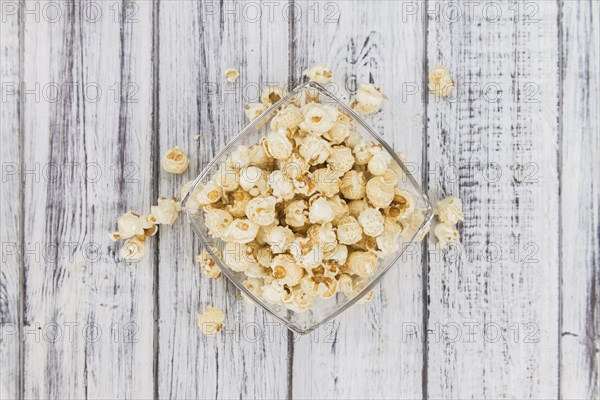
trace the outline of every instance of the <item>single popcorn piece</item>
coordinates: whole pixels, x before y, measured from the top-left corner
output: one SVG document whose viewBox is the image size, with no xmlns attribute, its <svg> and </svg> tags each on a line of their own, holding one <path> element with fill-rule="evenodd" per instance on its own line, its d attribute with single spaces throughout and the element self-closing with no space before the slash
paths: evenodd
<svg viewBox="0 0 600 400">
<path fill-rule="evenodd" d="M 368 199 L 374 207 L 380 208 L 384 208 L 390 205 L 394 198 L 394 187 L 386 183 L 382 176 L 378 176 L 369 180 L 366 185 L 366 195 Z"/>
<path fill-rule="evenodd" d="M 301 278 L 304 276 L 304 269 L 297 264 L 293 256 L 289 254 L 279 254 L 273 258 L 271 265 L 272 273 L 273 277 L 277 279 L 280 284 L 292 287 L 300 283 Z"/>
<path fill-rule="evenodd" d="M 265 226 L 273 224 L 277 216 L 275 208 L 277 201 L 275 197 L 271 196 L 264 197 L 258 196 L 249 201 L 246 206 L 246 216 L 252 221 L 261 226 Z"/>
<path fill-rule="evenodd" d="M 348 268 L 351 273 L 360 277 L 364 277 L 364 278 L 372 276 L 376 270 L 378 261 L 377 256 L 369 252 L 359 251 L 355 251 L 349 254 L 347 262 Z"/>
<path fill-rule="evenodd" d="M 349 215 L 349 208 L 345 200 L 341 199 L 340 195 L 335 195 L 327 199 L 327 200 L 332 209 L 333 213 L 333 224 L 336 225 L 343 218 Z"/>
<path fill-rule="evenodd" d="M 385 174 L 392 159 L 392 158 L 387 152 L 382 150 L 374 154 L 371 159 L 368 163 L 368 171 L 374 175 L 381 175 Z"/>
<path fill-rule="evenodd" d="M 324 255 L 323 249 L 317 244 L 312 244 L 308 238 L 297 237 L 291 245 L 290 248 L 290 252 L 294 257 L 298 263 L 308 270 L 318 266 L 322 262 Z"/>
<path fill-rule="evenodd" d="M 332 74 L 330 68 L 320 64 L 316 64 L 311 68 L 304 71 L 303 74 L 304 76 L 308 77 L 309 80 L 317 83 L 323 85 L 330 81 L 332 78 Z"/>
<path fill-rule="evenodd" d="M 378 255 L 382 258 L 386 256 L 394 253 L 399 250 L 399 238 L 402 231 L 402 226 L 396 223 L 394 219 L 388 217 L 384 219 L 384 232 L 380 236 L 376 237 L 377 246 L 379 250 Z"/>
<path fill-rule="evenodd" d="M 430 69 L 429 73 L 428 82 L 428 87 L 430 91 L 436 96 L 444 98 L 449 96 L 451 92 L 455 85 L 454 81 L 451 79 L 449 70 L 446 66 L 438 65 Z"/>
<path fill-rule="evenodd" d="M 401 220 L 401 225 L 403 226 L 403 230 L 400 236 L 405 240 L 411 240 L 412 238 L 417 232 L 423 223 L 425 218 L 421 211 L 415 211 L 406 218 Z M 416 239 L 420 242 L 429 231 L 429 226 L 427 225 L 426 227 Z"/>
<path fill-rule="evenodd" d="M 280 168 L 286 178 L 291 179 L 300 179 L 301 177 L 309 172 L 310 166 L 303 157 L 296 153 L 292 153 L 288 159 L 281 163 Z"/>
<path fill-rule="evenodd" d="M 180 204 L 176 199 L 169 199 L 165 197 L 160 197 L 158 200 L 158 206 L 151 206 L 151 213 L 146 220 L 154 224 L 168 224 L 170 225 L 174 223 L 178 217 L 179 213 L 181 209 Z"/>
<path fill-rule="evenodd" d="M 281 170 L 275 170 L 269 175 L 268 182 L 272 192 L 273 196 L 279 200 L 291 200 L 294 196 L 294 185 L 292 181 L 286 178 Z"/>
<path fill-rule="evenodd" d="M 145 254 L 145 237 L 140 238 L 136 236 L 125 241 L 120 251 L 120 255 L 124 260 L 129 261 L 138 261 L 142 259 Z"/>
<path fill-rule="evenodd" d="M 303 227 L 308 221 L 308 204 L 305 200 L 301 199 L 292 201 L 285 206 L 285 223 L 292 227 Z"/>
<path fill-rule="evenodd" d="M 268 107 L 262 103 L 249 103 L 251 104 L 246 104 L 244 107 L 245 114 L 249 121 L 251 122 L 258 118 Z"/>
<path fill-rule="evenodd" d="M 316 243 L 323 249 L 325 253 L 329 252 L 336 248 L 337 244 L 337 240 L 336 233 L 334 229 L 332 224 L 330 223 L 316 224 L 312 225 L 307 231 L 307 237 L 310 239 L 311 243 Z"/>
<path fill-rule="evenodd" d="M 338 222 L 337 229 L 337 238 L 339 242 L 343 244 L 350 245 L 354 244 L 361 240 L 363 232 L 362 228 L 360 224 L 356 218 L 352 216 L 347 216 Z"/>
<path fill-rule="evenodd" d="M 366 180 L 363 173 L 355 170 L 351 170 L 344 174 L 344 175 L 341 179 L 340 191 L 345 198 L 351 200 L 355 200 L 362 199 L 366 194 Z"/>
<path fill-rule="evenodd" d="M 265 139 L 263 139 L 262 144 L 265 152 L 268 156 L 278 160 L 285 160 L 289 158 L 292 154 L 293 146 L 292 142 L 287 137 L 285 128 L 280 130 L 269 133 Z"/>
<path fill-rule="evenodd" d="M 220 200 L 223 194 L 222 187 L 218 185 L 212 180 L 205 184 L 201 189 L 196 198 L 197 202 L 202 206 L 206 206 L 215 203 Z"/>
<path fill-rule="evenodd" d="M 248 152 L 250 163 L 249 165 L 252 166 L 257 167 L 261 169 L 266 169 L 272 161 L 272 160 L 266 153 L 263 146 L 259 143 L 252 146 L 248 149 Z"/>
<path fill-rule="evenodd" d="M 383 102 L 387 97 L 382 93 L 381 88 L 372 84 L 360 84 L 355 97 L 355 101 L 351 104 L 352 108 L 362 115 L 367 115 L 375 113 L 379 111 Z"/>
<path fill-rule="evenodd" d="M 204 248 L 199 255 L 194 258 L 199 264 L 202 271 L 206 276 L 213 279 L 218 279 L 221 275 L 221 271 L 215 261 L 209 253 Z M 221 253 L 217 251 L 217 256 L 221 258 Z"/>
<path fill-rule="evenodd" d="M 460 221 L 464 221 L 464 215 L 462 209 L 462 201 L 457 197 L 453 196 L 449 196 L 440 201 L 436 205 L 435 210 L 435 214 L 437 215 L 441 222 L 451 225 L 455 225 Z"/>
<path fill-rule="evenodd" d="M 268 180 L 268 172 L 254 166 L 250 166 L 240 169 L 240 175 L 239 186 L 253 196 L 257 196 L 260 194 L 267 194 L 269 185 Z"/>
<path fill-rule="evenodd" d="M 343 244 L 336 243 L 335 247 L 330 251 L 324 253 L 324 260 L 333 261 L 339 265 L 343 265 L 346 263 L 349 252 L 348 247 Z M 332 277 L 338 274 L 336 273 L 331 273 Z"/>
<path fill-rule="evenodd" d="M 315 170 L 312 177 L 318 192 L 327 197 L 332 197 L 340 191 L 340 186 L 341 182 L 337 175 L 334 171 L 327 167 L 325 168 L 320 168 Z"/>
<path fill-rule="evenodd" d="M 356 199 L 358 200 L 353 200 L 347 203 L 350 215 L 356 218 L 358 218 L 358 217 L 362 211 L 369 207 L 368 202 L 363 199 Z"/>
<path fill-rule="evenodd" d="M 363 232 L 367 235 L 372 237 L 376 237 L 382 234 L 384 230 L 384 219 L 380 211 L 374 208 L 368 208 L 361 212 L 358 218 L 358 221 L 363 229 Z"/>
<path fill-rule="evenodd" d="M 230 68 L 225 70 L 224 74 L 228 82 L 234 82 L 239 78 L 239 74 L 240 75 L 238 70 L 234 68 Z"/>
<path fill-rule="evenodd" d="M 332 146 L 331 153 L 327 159 L 327 163 L 331 169 L 338 176 L 343 176 L 347 172 L 352 169 L 355 161 L 353 154 L 351 149 L 344 146 Z"/>
<path fill-rule="evenodd" d="M 319 196 L 317 195 L 316 197 L 312 197 L 309 203 L 309 221 L 313 224 L 321 224 L 326 223 L 332 221 L 334 216 L 332 208 L 325 197 Z"/>
<path fill-rule="evenodd" d="M 232 192 L 239 188 L 239 184 L 240 176 L 238 171 L 234 169 L 229 168 L 225 165 L 222 165 L 216 173 L 214 177 L 217 184 L 222 188 L 224 192 Z"/>
<path fill-rule="evenodd" d="M 363 139 L 361 135 L 358 131 L 350 131 L 349 135 L 348 136 L 345 140 L 344 142 L 347 147 L 353 149 L 357 145 L 363 141 Z"/>
<path fill-rule="evenodd" d="M 339 112 L 337 119 L 331 128 L 331 129 L 321 135 L 333 144 L 341 144 L 353 133 L 354 123 L 351 117 L 341 112 Z"/>
<path fill-rule="evenodd" d="M 410 191 L 403 189 L 395 188 L 393 202 L 389 209 L 388 214 L 391 217 L 397 219 L 402 219 L 406 218 L 413 213 L 416 208 L 416 200 L 414 196 Z"/>
<path fill-rule="evenodd" d="M 299 150 L 299 154 L 311 165 L 316 165 L 324 163 L 327 159 L 331 153 L 332 149 L 330 144 L 325 140 L 317 136 L 309 135 L 306 139 L 300 146 Z"/>
<path fill-rule="evenodd" d="M 225 210 L 212 207 L 205 208 L 205 214 L 204 221 L 205 225 L 209 230 L 210 234 L 214 237 L 218 238 L 222 238 L 224 234 L 227 227 L 232 223 L 234 219 L 232 215 Z"/>
<path fill-rule="evenodd" d="M 216 336 L 219 331 L 221 330 L 224 325 L 224 321 L 225 317 L 223 312 L 219 309 L 215 307 L 207 306 L 203 314 L 198 314 L 198 325 L 202 333 L 207 336 Z"/>
<path fill-rule="evenodd" d="M 257 240 L 265 244 L 269 244 L 273 254 L 280 254 L 286 252 L 295 239 L 293 231 L 290 228 L 273 224 L 266 227 L 261 227 Z"/>
<path fill-rule="evenodd" d="M 299 289 L 293 291 L 293 296 L 291 302 L 287 304 L 287 308 L 295 312 L 301 313 L 306 311 L 311 308 L 314 302 L 315 297 L 310 295 L 307 293 Z"/>
<path fill-rule="evenodd" d="M 443 223 L 438 223 L 434 229 L 434 234 L 437 240 L 437 245 L 441 248 L 445 247 L 449 243 L 454 243 L 459 241 L 459 233 L 455 226 L 447 224 L 442 222 Z"/>
<path fill-rule="evenodd" d="M 358 143 L 352 150 L 356 160 L 356 164 L 361 165 L 366 165 L 370 162 L 374 155 L 378 153 L 383 151 L 381 145 L 370 141 Z"/>
<path fill-rule="evenodd" d="M 271 304 L 277 305 L 282 303 L 286 293 L 284 286 L 276 280 L 271 283 L 272 284 L 262 286 L 262 296 L 265 301 Z"/>
<path fill-rule="evenodd" d="M 239 188 L 228 195 L 228 203 L 226 209 L 233 217 L 237 218 L 241 218 L 246 216 L 246 207 L 248 203 L 252 198 L 250 194 L 244 190 L 240 188 Z"/>
<path fill-rule="evenodd" d="M 226 170 L 239 170 L 249 165 L 250 163 L 250 157 L 249 150 L 246 146 L 240 145 L 231 154 L 228 158 L 226 162 Z"/>
<path fill-rule="evenodd" d="M 270 85 L 265 87 L 262 91 L 260 95 L 260 99 L 263 104 L 268 107 L 276 103 L 284 97 L 288 95 L 289 92 L 285 89 L 274 85 Z"/>
<path fill-rule="evenodd" d="M 331 129 L 338 118 L 339 112 L 336 108 L 328 105 L 324 105 L 317 103 L 309 103 L 302 110 L 304 118 L 302 122 L 299 125 L 300 129 L 318 136 L 323 134 Z"/>
<path fill-rule="evenodd" d="M 261 267 L 252 255 L 252 249 L 244 244 L 230 242 L 226 242 L 223 252 L 223 260 L 225 264 L 234 271 L 239 272 L 243 272 Z"/>
<path fill-rule="evenodd" d="M 248 243 L 254 240 L 257 234 L 259 229 L 259 225 L 247 219 L 234 219 L 225 229 L 222 237 L 224 241 L 239 243 L 243 244 Z"/>
<path fill-rule="evenodd" d="M 161 166 L 166 172 L 174 174 L 180 174 L 184 173 L 187 169 L 189 164 L 189 158 L 187 154 L 177 146 L 168 150 L 161 160 Z"/>
<path fill-rule="evenodd" d="M 146 236 L 149 231 L 153 230 L 154 223 L 148 221 L 146 217 L 142 217 L 136 213 L 130 211 L 124 214 L 123 214 L 117 218 L 118 231 L 112 234 L 111 236 L 113 240 L 126 239 L 136 236 Z"/>
<path fill-rule="evenodd" d="M 290 104 L 278 111 L 276 115 L 271 119 L 270 126 L 273 131 L 278 131 L 283 128 L 286 132 L 294 133 L 298 128 L 304 117 L 301 109 L 292 104 Z"/>
</svg>

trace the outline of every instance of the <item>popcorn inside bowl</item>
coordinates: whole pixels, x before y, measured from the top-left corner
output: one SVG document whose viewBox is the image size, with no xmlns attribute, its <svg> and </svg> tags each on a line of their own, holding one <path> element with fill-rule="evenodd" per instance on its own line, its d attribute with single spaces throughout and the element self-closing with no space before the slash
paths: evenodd
<svg viewBox="0 0 600 400">
<path fill-rule="evenodd" d="M 187 190 L 182 205 L 206 249 L 226 276 L 231 279 L 247 298 L 254 300 L 293 330 L 305 333 L 338 314 L 365 295 L 369 294 L 385 273 L 398 259 L 408 244 L 418 236 L 431 218 L 432 210 L 426 197 L 393 150 L 352 110 L 316 83 L 310 81 L 289 94 L 283 89 L 268 86 L 261 95 L 263 108 L 252 105 L 251 123 L 211 163 Z"/>
</svg>

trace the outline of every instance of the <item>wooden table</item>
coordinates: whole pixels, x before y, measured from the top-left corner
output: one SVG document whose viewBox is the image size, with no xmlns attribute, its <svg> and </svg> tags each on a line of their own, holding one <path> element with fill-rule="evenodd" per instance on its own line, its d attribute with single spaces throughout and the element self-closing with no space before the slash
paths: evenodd
<svg viewBox="0 0 600 400">
<path fill-rule="evenodd" d="M 273 1 L 269 2 L 119 1 L 83 1 L 79 2 L 1 1 L 1 151 L 2 155 L 0 313 L 0 398 L 425 398 L 599 398 L 600 261 L 600 3 L 594 1 L 460 2 Z M 173 196 L 246 124 L 242 105 L 256 100 L 258 88 L 270 82 L 293 87 L 316 61 L 331 66 L 340 85 L 352 90 L 367 81 L 381 85 L 389 100 L 371 122 L 408 159 L 433 202 L 451 193 L 464 200 L 465 222 L 459 225 L 463 246 L 441 251 L 431 241 L 411 250 L 383 281 L 370 304 L 358 306 L 311 335 L 297 338 L 259 309 L 238 299 L 232 283 L 203 277 L 193 258 L 201 249 L 184 217 L 174 226 L 161 227 L 142 263 L 125 265 L 118 256 L 119 245 L 108 239 L 119 214 L 132 209 L 146 214 L 159 195 Z M 458 85 L 451 99 L 440 100 L 426 93 L 427 70 L 438 63 L 449 67 Z M 202 337 L 196 325 L 196 312 L 208 305 L 218 306 L 226 312 L 226 328 L 216 339 Z M 183 177 L 164 173 L 159 166 L 160 155 L 176 144 L 188 151 L 193 162 Z M 232 66 L 242 73 L 236 84 L 226 83 L 222 72 Z"/>
</svg>

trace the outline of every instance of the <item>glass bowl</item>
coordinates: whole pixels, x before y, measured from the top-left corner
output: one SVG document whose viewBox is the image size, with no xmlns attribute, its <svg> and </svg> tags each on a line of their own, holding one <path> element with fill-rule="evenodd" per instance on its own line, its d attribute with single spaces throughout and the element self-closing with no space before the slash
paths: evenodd
<svg viewBox="0 0 600 400">
<path fill-rule="evenodd" d="M 403 162 L 389 145 L 356 113 L 322 86 L 312 81 L 299 86 L 270 107 L 244 129 L 213 159 L 196 179 L 183 197 L 182 204 L 193 229 L 222 272 L 242 293 L 280 321 L 289 329 L 301 334 L 308 333 L 327 321 L 339 315 L 371 291 L 398 260 L 409 245 L 419 239 L 432 218 L 433 210 L 426 196 Z M 397 250 L 379 259 L 378 268 L 371 277 L 360 280 L 363 289 L 348 295 L 339 292 L 327 299 L 317 298 L 311 308 L 301 312 L 293 311 L 281 304 L 274 305 L 256 296 L 243 285 L 248 276 L 243 272 L 237 272 L 228 267 L 223 258 L 225 242 L 212 236 L 205 224 L 205 212 L 190 208 L 192 193 L 196 194 L 198 189 L 210 181 L 233 152 L 241 145 L 249 147 L 258 143 L 269 131 L 269 121 L 281 107 L 317 96 L 321 103 L 337 107 L 339 111 L 354 119 L 357 132 L 366 140 L 381 144 L 384 151 L 388 152 L 395 167 L 403 172 L 403 176 L 398 183 L 398 187 L 410 191 L 416 199 L 416 212 L 411 215 L 410 228 L 405 228 L 398 242 Z"/>
</svg>

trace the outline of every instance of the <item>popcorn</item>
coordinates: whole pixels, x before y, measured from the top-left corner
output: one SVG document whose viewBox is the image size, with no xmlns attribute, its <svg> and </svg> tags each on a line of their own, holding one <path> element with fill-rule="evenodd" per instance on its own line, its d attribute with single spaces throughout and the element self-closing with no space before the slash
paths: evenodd
<svg viewBox="0 0 600 400">
<path fill-rule="evenodd" d="M 451 225 L 442 222 L 438 223 L 434 229 L 434 234 L 437 240 L 437 245 L 441 248 L 445 247 L 447 243 L 459 242 L 459 233 L 455 226 Z"/>
<path fill-rule="evenodd" d="M 351 107 L 356 110 L 359 114 L 364 115 L 372 114 L 378 112 L 381 108 L 382 103 L 386 96 L 382 94 L 381 88 L 372 84 L 360 84 L 355 97 L 355 101 L 351 104 Z"/>
<path fill-rule="evenodd" d="M 273 276 L 278 280 L 280 284 L 292 287 L 300 283 L 300 281 L 304 274 L 304 269 L 296 263 L 295 259 L 289 254 L 281 254 L 274 257 L 271 266 Z"/>
<path fill-rule="evenodd" d="M 394 193 L 393 203 L 390 208 L 389 215 L 394 218 L 398 219 L 402 219 L 412 214 L 416 207 L 416 200 L 413 194 L 407 190 L 395 188 Z"/>
<path fill-rule="evenodd" d="M 275 280 L 269 285 L 264 285 L 262 288 L 262 298 L 269 303 L 276 305 L 282 303 L 283 299 L 286 294 L 286 292 L 282 284 Z"/>
<path fill-rule="evenodd" d="M 250 164 L 250 159 L 249 150 L 246 146 L 240 145 L 237 149 L 233 151 L 226 161 L 226 169 L 231 170 L 238 170 L 247 166 Z"/>
<path fill-rule="evenodd" d="M 184 208 L 189 212 L 194 214 L 198 212 L 201 207 L 199 203 L 196 199 L 202 188 L 201 186 L 196 186 L 193 192 L 189 196 L 186 201 Z M 182 186 L 180 193 L 180 196 L 183 200 L 192 187 L 194 183 L 193 179 Z"/>
<path fill-rule="evenodd" d="M 321 224 L 333 221 L 333 210 L 327 199 L 321 196 L 316 196 L 318 197 L 313 197 L 309 203 L 309 221 L 313 224 Z"/>
<path fill-rule="evenodd" d="M 353 149 L 363 140 L 361 134 L 357 131 L 350 131 L 349 135 L 348 136 L 344 142 L 347 147 Z"/>
<path fill-rule="evenodd" d="M 226 265 L 234 271 L 241 272 L 255 268 L 259 266 L 251 253 L 251 248 L 243 244 L 231 242 L 226 242 L 223 253 L 223 260 Z"/>
<path fill-rule="evenodd" d="M 333 213 L 333 221 L 334 225 L 343 218 L 349 215 L 349 208 L 346 202 L 338 195 L 335 195 L 327 199 L 328 202 L 332 209 Z"/>
<path fill-rule="evenodd" d="M 337 119 L 331 128 L 331 129 L 321 135 L 333 144 L 341 144 L 345 140 L 351 135 L 354 124 L 352 119 L 348 116 L 340 112 L 338 115 Z"/>
<path fill-rule="evenodd" d="M 392 159 L 392 158 L 387 152 L 382 150 L 374 154 L 371 159 L 368 163 L 368 170 L 371 174 L 376 175 L 381 175 L 385 174 Z"/>
<path fill-rule="evenodd" d="M 226 168 L 228 166 L 222 165 L 217 172 L 215 178 L 217 184 L 222 188 L 224 192 L 231 192 L 239 188 L 239 171 L 232 169 Z"/>
<path fill-rule="evenodd" d="M 353 154 L 351 149 L 343 146 L 332 146 L 331 153 L 327 159 L 327 163 L 331 169 L 338 176 L 343 176 L 347 172 L 352 169 L 355 161 Z"/>
<path fill-rule="evenodd" d="M 353 274 L 364 278 L 372 276 L 376 270 L 378 261 L 376 256 L 370 252 L 358 251 L 354 251 L 348 255 L 347 263 L 349 271 Z"/>
<path fill-rule="evenodd" d="M 232 223 L 234 219 L 232 215 L 225 210 L 211 207 L 205 209 L 204 223 L 209 230 L 211 235 L 217 238 L 222 238 L 224 234 L 227 227 Z"/>
<path fill-rule="evenodd" d="M 429 74 L 428 88 L 436 96 L 444 98 L 449 96 L 451 92 L 455 85 L 454 81 L 451 79 L 449 70 L 446 66 L 438 65 L 430 69 Z"/>
<path fill-rule="evenodd" d="M 271 161 L 270 157 L 266 153 L 262 144 L 255 144 L 248 149 L 248 156 L 250 161 L 249 165 L 263 169 L 267 168 Z"/>
<path fill-rule="evenodd" d="M 234 82 L 238 79 L 239 75 L 240 75 L 238 70 L 234 68 L 230 68 L 225 70 L 224 74 L 228 82 Z"/>
<path fill-rule="evenodd" d="M 251 122 L 258 118 L 258 117 L 269 107 L 261 103 L 249 103 L 251 104 L 246 104 L 244 107 L 245 114 L 249 121 Z"/>
<path fill-rule="evenodd" d="M 180 210 L 181 210 L 180 203 L 174 199 L 168 199 L 165 197 L 160 197 L 158 200 L 158 206 L 151 206 L 151 213 L 148 217 L 147 220 L 153 224 L 168 224 L 170 225 L 174 223 L 178 217 Z"/>
<path fill-rule="evenodd" d="M 112 234 L 113 240 L 122 239 L 127 239 L 136 236 L 145 236 L 147 230 L 153 230 L 154 222 L 148 221 L 146 217 L 141 217 L 136 213 L 130 211 L 127 213 L 123 214 L 117 218 L 118 231 Z"/>
<path fill-rule="evenodd" d="M 184 173 L 187 169 L 189 164 L 189 159 L 187 154 L 177 146 L 168 150 L 161 160 L 161 166 L 166 172 L 174 174 L 180 174 Z"/>
<path fill-rule="evenodd" d="M 307 197 L 313 195 L 316 191 L 316 186 L 312 178 L 312 174 L 310 172 L 292 181 L 296 194 L 302 195 Z"/>
<path fill-rule="evenodd" d="M 338 291 L 342 293 L 347 294 L 351 293 L 353 290 L 353 281 L 350 275 L 344 273 L 339 276 L 337 285 Z"/>
<path fill-rule="evenodd" d="M 244 243 L 248 243 L 254 240 L 257 234 L 259 229 L 259 225 L 247 219 L 234 219 L 225 229 L 222 235 L 222 239 L 227 242 Z"/>
<path fill-rule="evenodd" d="M 221 199 L 222 193 L 222 188 L 211 180 L 204 185 L 200 190 L 196 197 L 197 202 L 202 206 L 209 205 L 215 203 Z"/>
<path fill-rule="evenodd" d="M 284 97 L 288 95 L 289 92 L 287 90 L 275 85 L 269 85 L 264 88 L 260 95 L 260 99 L 263 104 L 268 107 L 276 103 Z"/>
<path fill-rule="evenodd" d="M 324 252 L 324 260 L 328 260 L 333 261 L 339 265 L 343 265 L 346 263 L 349 251 L 347 246 L 343 244 L 336 243 L 335 247 L 334 247 L 328 252 Z M 338 274 L 332 274 L 333 277 Z"/>
<path fill-rule="evenodd" d="M 350 200 L 357 199 L 361 199 L 365 196 L 366 192 L 366 181 L 363 173 L 355 170 L 351 170 L 344 174 L 344 175 L 341 179 L 340 191 L 345 198 Z"/>
<path fill-rule="evenodd" d="M 304 118 L 302 122 L 299 125 L 300 129 L 313 134 L 319 136 L 328 131 L 332 128 L 338 117 L 339 111 L 334 107 L 317 103 L 308 103 L 302 110 Z"/>
<path fill-rule="evenodd" d="M 274 223 L 277 215 L 275 210 L 275 206 L 277 202 L 276 198 L 272 196 L 262 197 L 263 196 L 258 196 L 249 201 L 246 206 L 246 215 L 248 219 L 257 224 L 263 226 L 270 225 Z"/>
<path fill-rule="evenodd" d="M 423 223 L 425 218 L 423 214 L 419 211 L 415 211 L 406 218 L 401 220 L 401 223 L 403 227 L 403 230 L 400 236 L 407 241 L 412 239 Z M 420 242 L 424 236 L 429 230 L 428 226 L 423 232 L 419 238 L 416 239 Z"/>
<path fill-rule="evenodd" d="M 311 68 L 304 71 L 303 75 L 309 78 L 309 80 L 317 83 L 323 85 L 330 81 L 332 77 L 331 69 L 318 63 Z"/>
<path fill-rule="evenodd" d="M 120 251 L 120 255 L 124 260 L 129 261 L 138 261 L 142 259 L 145 254 L 145 237 L 140 238 L 136 236 L 132 237 L 125 242 Z"/>
<path fill-rule="evenodd" d="M 255 258 L 260 265 L 268 269 L 271 265 L 273 254 L 270 247 L 268 245 L 266 246 L 262 246 L 258 247 L 255 251 Z"/>
<path fill-rule="evenodd" d="M 203 249 L 199 255 L 195 257 L 195 260 L 200 263 L 200 267 L 203 273 L 210 278 L 215 279 L 219 278 L 221 275 L 221 271 L 212 257 L 207 251 Z M 221 258 L 221 253 L 217 251 L 217 256 Z"/>
<path fill-rule="evenodd" d="M 373 208 L 368 208 L 361 212 L 358 218 L 358 221 L 363 229 L 364 234 L 369 236 L 376 237 L 383 233 L 384 227 L 384 219 L 381 213 L 377 209 Z"/>
<path fill-rule="evenodd" d="M 228 200 L 229 204 L 227 204 L 226 209 L 233 217 L 237 218 L 241 218 L 246 216 L 246 207 L 248 203 L 252 198 L 250 194 L 244 190 L 239 188 L 228 195 Z"/>
<path fill-rule="evenodd" d="M 309 238 L 296 237 L 294 241 L 290 246 L 289 250 L 297 262 L 304 267 L 307 271 L 319 265 L 323 259 L 324 253 L 318 244 L 312 244 Z"/>
<path fill-rule="evenodd" d="M 286 252 L 295 239 L 294 234 L 290 228 L 276 225 L 272 225 L 267 227 L 262 227 L 260 231 L 260 238 L 265 244 L 269 244 L 271 248 L 272 254 L 278 254 Z"/>
<path fill-rule="evenodd" d="M 331 153 L 331 145 L 325 140 L 317 136 L 309 135 L 305 141 L 301 144 L 299 150 L 299 154 L 311 165 L 316 165 L 324 163 L 327 159 Z"/>
<path fill-rule="evenodd" d="M 290 157 L 282 163 L 281 162 L 280 168 L 286 178 L 291 179 L 298 179 L 309 172 L 310 166 L 303 157 L 296 153 L 292 153 Z"/>
<path fill-rule="evenodd" d="M 442 200 L 437 203 L 435 209 L 435 214 L 437 215 L 441 222 L 451 225 L 454 225 L 458 223 L 458 221 L 463 221 L 464 217 L 462 209 L 462 203 L 460 199 L 454 196 L 449 196 Z"/>
<path fill-rule="evenodd" d="M 380 175 L 383 179 L 385 183 L 393 187 L 395 187 L 399 182 L 399 176 L 403 176 L 403 174 L 399 174 L 394 171 L 393 169 L 389 168 L 381 175 Z"/>
<path fill-rule="evenodd" d="M 272 130 L 276 132 L 282 129 L 287 132 L 293 133 L 297 130 L 304 117 L 301 109 L 292 104 L 290 104 L 278 111 L 276 115 L 271 119 L 270 126 Z"/>
<path fill-rule="evenodd" d="M 274 158 L 278 160 L 285 160 L 290 157 L 292 152 L 293 148 L 292 142 L 287 138 L 285 129 L 280 129 L 280 130 L 269 133 L 265 139 L 263 139 L 262 143 L 265 153 L 270 157 Z"/>
<path fill-rule="evenodd" d="M 347 216 L 339 221 L 337 227 L 337 238 L 339 242 L 343 244 L 350 245 L 357 243 L 362 237 L 363 230 L 360 224 L 356 218 L 352 216 Z"/>
<path fill-rule="evenodd" d="M 369 180 L 366 185 L 366 195 L 368 199 L 374 207 L 380 208 L 384 208 L 390 205 L 394 197 L 394 187 L 387 184 L 382 177 L 378 176 Z"/>
<path fill-rule="evenodd" d="M 350 215 L 356 218 L 358 218 L 358 217 L 362 211 L 369 207 L 369 206 L 366 200 L 361 199 L 359 200 L 353 200 L 347 203 Z"/>
<path fill-rule="evenodd" d="M 222 329 L 225 317 L 223 313 L 220 309 L 210 306 L 208 306 L 205 310 L 203 314 L 198 314 L 198 325 L 202 333 L 207 336 L 215 336 Z"/>
<path fill-rule="evenodd" d="M 375 143 L 370 141 L 366 142 L 361 142 L 355 145 L 352 151 L 355 157 L 356 164 L 361 165 L 367 165 L 371 160 L 374 154 L 378 153 L 382 151 L 381 145 Z"/>
<path fill-rule="evenodd" d="M 269 175 L 268 182 L 271 189 L 272 194 L 279 200 L 289 200 L 293 198 L 295 194 L 294 191 L 294 185 L 292 181 L 285 178 L 282 171 L 276 170 Z"/>
<path fill-rule="evenodd" d="M 248 166 L 240 170 L 240 177 L 239 184 L 245 191 L 249 192 L 252 196 L 257 196 L 260 194 L 266 194 L 268 190 L 268 185 L 267 176 L 262 169 L 254 166 Z"/>
<path fill-rule="evenodd" d="M 315 224 L 311 226 L 307 231 L 307 237 L 310 239 L 311 243 L 316 243 L 323 249 L 325 253 L 334 249 L 337 245 L 337 240 L 336 233 L 333 228 L 332 224 L 330 223 L 319 224 Z"/>
<path fill-rule="evenodd" d="M 340 184 L 341 182 L 334 171 L 327 167 L 328 168 L 320 168 L 315 170 L 312 177 L 317 191 L 327 197 L 331 197 L 338 193 L 340 189 Z"/>
<path fill-rule="evenodd" d="M 285 208 L 285 223 L 292 227 L 303 227 L 308 221 L 307 211 L 308 205 L 306 201 L 301 199 L 301 200 L 290 201 Z"/>
<path fill-rule="evenodd" d="M 260 280 L 256 278 L 247 278 L 243 283 L 244 287 L 253 295 L 258 299 L 262 298 L 262 285 Z M 249 299 L 245 296 L 244 295 L 245 300 L 249 301 Z"/>
<path fill-rule="evenodd" d="M 287 305 L 287 308 L 295 312 L 303 312 L 309 309 L 313 305 L 315 297 L 308 294 L 301 290 L 294 290 L 292 299 L 291 303 Z"/>
<path fill-rule="evenodd" d="M 379 256 L 383 258 L 388 255 L 395 253 L 399 248 L 399 241 L 398 239 L 402 231 L 402 226 L 396 223 L 394 219 L 390 218 L 384 218 L 384 232 L 376 238 L 377 246 L 379 250 Z"/>
</svg>

